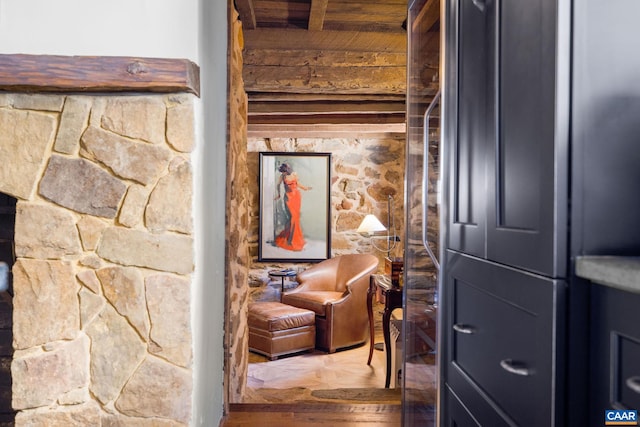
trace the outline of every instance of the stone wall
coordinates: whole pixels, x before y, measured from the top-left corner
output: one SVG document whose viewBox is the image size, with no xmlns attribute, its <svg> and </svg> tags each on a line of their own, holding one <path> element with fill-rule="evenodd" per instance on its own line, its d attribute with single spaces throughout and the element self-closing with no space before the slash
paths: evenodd
<svg viewBox="0 0 640 427">
<path fill-rule="evenodd" d="M 242 77 L 242 26 L 237 12 L 233 9 L 229 41 L 231 46 L 229 61 L 229 139 L 227 149 L 227 185 L 226 234 L 227 238 L 225 283 L 227 288 L 226 331 L 225 371 L 227 402 L 232 403 L 241 402 L 246 385 L 248 360 L 248 328 L 247 323 L 249 254 L 247 236 L 249 220 L 248 210 L 249 186 L 248 172 L 246 167 L 247 159 L 247 96 L 245 92 Z"/>
<path fill-rule="evenodd" d="M 373 213 L 386 225 L 387 221 L 388 196 L 392 195 L 396 229 L 400 239 L 391 256 L 402 256 L 404 225 L 404 186 L 405 140 L 403 134 L 395 138 L 363 139 L 320 139 L 316 138 L 306 139 L 299 138 L 281 139 L 252 138 L 248 140 L 249 152 L 248 159 L 250 203 L 250 221 L 248 235 L 252 260 L 249 281 L 251 300 L 257 301 L 270 300 L 279 300 L 281 283 L 280 279 L 273 281 L 268 277 L 268 271 L 273 269 L 292 268 L 298 270 L 306 268 L 311 264 L 258 263 L 259 191 L 259 152 L 269 151 L 292 152 L 328 152 L 332 154 L 330 199 L 331 207 L 331 256 L 352 253 L 374 253 L 380 259 L 379 270 L 383 270 L 385 254 L 372 247 L 369 239 L 355 232 L 366 214 Z"/>
<path fill-rule="evenodd" d="M 137 426 L 188 425 L 191 415 L 192 373 L 192 350 L 190 316 L 190 275 L 193 269 L 191 151 L 194 144 L 193 96 L 184 94 L 139 96 L 36 95 L 0 93 L 0 191 L 18 199 L 16 210 L 14 284 L 14 346 L 12 405 L 18 412 L 15 425 L 130 425 Z"/>
</svg>

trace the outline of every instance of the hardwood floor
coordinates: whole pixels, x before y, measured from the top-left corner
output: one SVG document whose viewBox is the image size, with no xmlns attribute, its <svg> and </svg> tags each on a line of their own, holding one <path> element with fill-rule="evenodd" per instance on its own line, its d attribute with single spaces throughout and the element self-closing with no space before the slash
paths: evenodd
<svg viewBox="0 0 640 427">
<path fill-rule="evenodd" d="M 367 365 L 369 350 L 369 342 L 365 344 L 330 354 L 317 350 L 284 357 L 270 362 L 266 357 L 253 353 L 249 354 L 247 389 L 242 403 L 292 402 L 290 400 L 310 400 L 307 391 L 341 389 L 384 389 L 386 370 L 386 356 L 384 351 L 374 350 L 371 365 Z M 381 313 L 383 306 L 378 303 L 374 308 L 375 342 L 382 343 Z"/>
<path fill-rule="evenodd" d="M 251 352 L 249 359 L 247 390 L 242 402 L 231 404 L 227 414 L 220 427 L 312 427 L 321 426 L 342 427 L 361 426 L 397 427 L 401 425 L 401 390 L 397 388 L 384 389 L 386 359 L 384 351 L 375 350 L 371 366 L 366 365 L 369 351 L 369 342 L 361 346 L 329 354 L 318 351 L 294 355 L 272 361 Z M 382 343 L 380 319 L 381 305 L 375 308 L 376 343 Z M 428 412 L 417 425 L 433 426 L 433 412 Z M 435 378 L 435 366 L 420 374 Z"/>
<path fill-rule="evenodd" d="M 236 404 L 231 406 L 229 415 L 223 420 L 221 427 L 313 427 L 327 426 L 336 427 L 366 426 L 397 427 L 401 425 L 401 407 L 398 403 L 393 405 L 381 404 L 347 404 L 325 403 L 298 403 L 296 404 L 270 404 L 266 405 L 258 404 Z"/>
</svg>

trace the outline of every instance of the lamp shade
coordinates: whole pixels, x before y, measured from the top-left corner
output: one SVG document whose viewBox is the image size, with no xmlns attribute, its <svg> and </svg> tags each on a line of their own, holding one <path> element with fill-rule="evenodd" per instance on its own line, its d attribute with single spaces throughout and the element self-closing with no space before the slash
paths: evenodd
<svg viewBox="0 0 640 427">
<path fill-rule="evenodd" d="M 386 231 L 387 229 L 378 219 L 375 215 L 371 214 L 367 214 L 359 226 L 357 230 L 358 233 L 366 233 L 371 234 L 375 232 L 382 231 Z"/>
</svg>

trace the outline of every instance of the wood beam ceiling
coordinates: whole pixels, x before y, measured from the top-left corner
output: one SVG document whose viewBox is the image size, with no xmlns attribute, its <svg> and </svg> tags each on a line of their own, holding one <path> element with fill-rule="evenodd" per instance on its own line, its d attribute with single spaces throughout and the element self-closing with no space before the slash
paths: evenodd
<svg viewBox="0 0 640 427">
<path fill-rule="evenodd" d="M 270 136 L 305 133 L 342 135 L 346 132 L 367 135 L 377 134 L 394 135 L 405 132 L 406 57 L 407 37 L 401 25 L 406 15 L 406 0 L 377 0 L 356 2 L 349 0 L 312 0 L 305 2 L 286 0 L 234 0 L 243 24 L 244 51 L 243 78 L 249 101 L 248 112 L 249 136 L 267 132 Z M 421 21 L 437 22 L 440 0 L 426 0 L 435 6 L 425 9 L 429 16 Z M 427 82 L 437 74 L 437 66 L 425 70 Z M 434 84 L 427 87 L 427 92 L 437 92 L 437 75 Z"/>
</svg>

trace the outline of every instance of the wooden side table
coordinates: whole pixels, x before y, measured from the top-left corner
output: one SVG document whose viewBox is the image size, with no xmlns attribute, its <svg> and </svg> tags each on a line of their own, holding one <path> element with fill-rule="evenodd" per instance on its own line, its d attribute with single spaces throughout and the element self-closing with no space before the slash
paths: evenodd
<svg viewBox="0 0 640 427">
<path fill-rule="evenodd" d="M 378 289 L 381 291 L 385 301 L 385 308 L 383 313 L 382 322 L 386 360 L 386 367 L 385 388 L 389 388 L 391 375 L 391 350 L 390 327 L 390 320 L 392 311 L 397 308 L 402 308 L 403 296 L 402 288 L 393 286 L 389 277 L 383 275 L 373 274 L 370 279 L 370 284 L 367 295 L 367 302 L 370 330 L 370 344 L 369 355 L 367 364 L 370 365 L 372 359 L 374 347 L 375 331 L 373 316 L 373 299 Z"/>
</svg>

